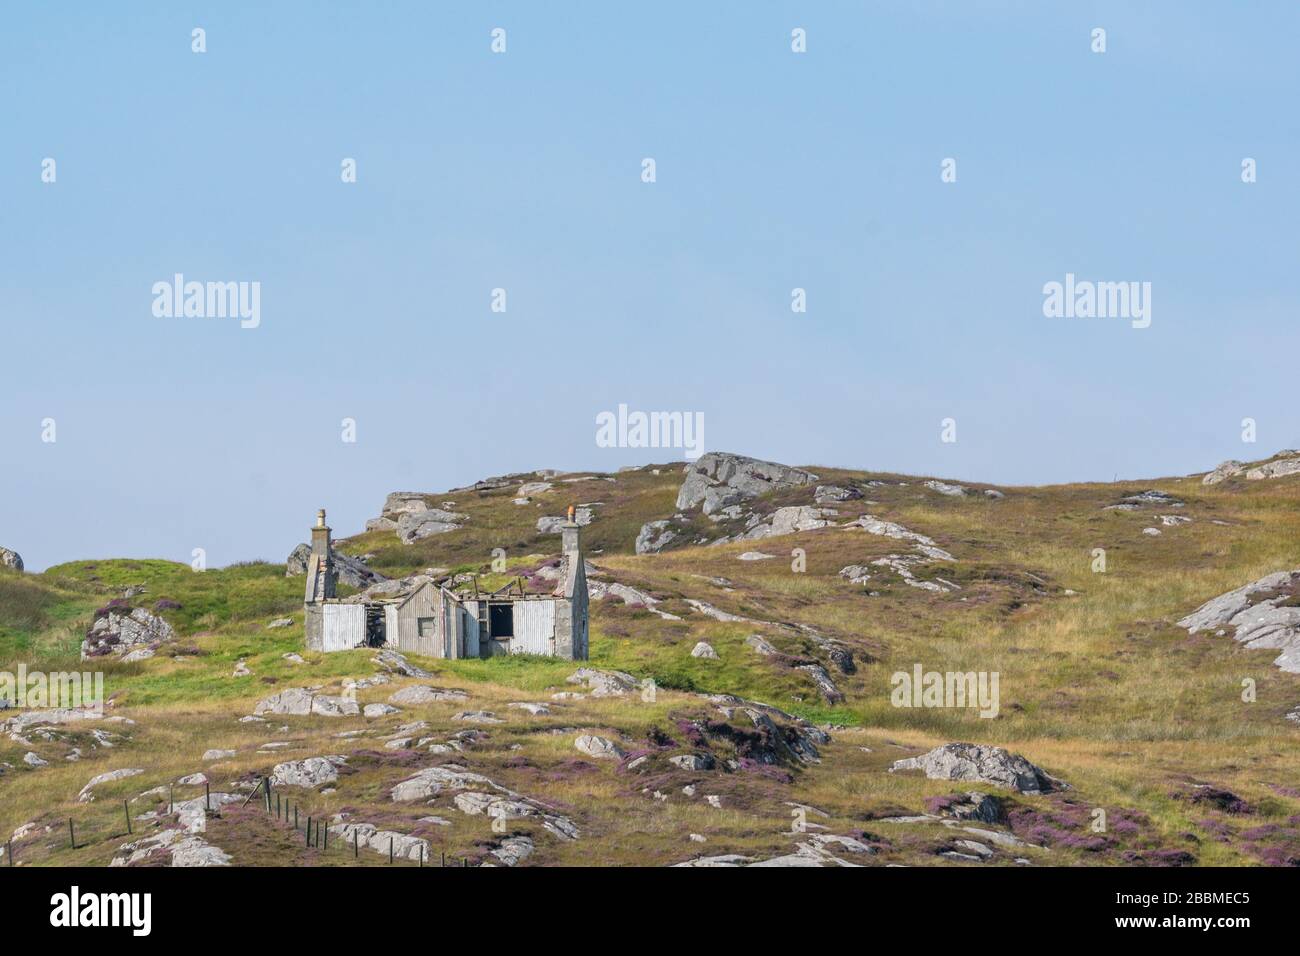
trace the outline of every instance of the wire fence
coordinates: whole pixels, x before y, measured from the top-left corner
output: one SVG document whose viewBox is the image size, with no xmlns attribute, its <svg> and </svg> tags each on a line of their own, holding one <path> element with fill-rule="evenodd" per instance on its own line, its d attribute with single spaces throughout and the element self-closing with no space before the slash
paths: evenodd
<svg viewBox="0 0 1300 956">
<path fill-rule="evenodd" d="M 269 777 L 262 777 L 238 806 L 241 810 L 252 804 L 271 817 L 274 823 L 301 836 L 303 846 L 323 853 L 337 853 L 343 861 L 371 865 L 362 856 L 361 825 L 344 823 L 333 825 L 337 832 L 331 835 L 331 826 L 324 817 L 274 788 Z M 49 856 L 62 849 L 81 850 L 109 841 L 146 835 L 149 829 L 140 823 L 154 823 L 162 813 L 132 816 L 131 801 L 125 798 L 121 803 L 120 827 L 100 813 L 93 823 L 83 820 L 80 828 L 74 817 L 67 818 L 66 841 L 33 840 L 16 846 L 12 835 L 3 846 L 3 864 L 10 867 L 38 861 L 42 843 Z M 407 857 L 410 848 L 404 847 L 401 856 L 397 852 L 395 835 L 390 834 L 387 847 L 387 865 L 407 864 L 469 867 L 467 857 L 449 857 L 444 850 L 434 859 L 426 841 L 418 838 L 416 858 Z M 221 818 L 222 801 L 213 802 L 210 783 L 204 783 L 203 818 Z M 167 816 L 176 815 L 175 789 L 173 785 L 168 790 Z M 48 824 L 33 832 L 39 837 L 48 837 L 56 832 L 56 825 Z M 368 838 L 363 848 L 382 854 L 384 848 L 375 849 Z M 225 801 L 225 806 L 234 806 L 234 801 Z"/>
</svg>

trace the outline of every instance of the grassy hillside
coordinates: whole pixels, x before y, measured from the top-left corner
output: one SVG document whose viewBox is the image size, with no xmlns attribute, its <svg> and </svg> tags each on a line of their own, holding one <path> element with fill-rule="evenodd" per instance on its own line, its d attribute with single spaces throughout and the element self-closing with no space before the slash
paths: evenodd
<svg viewBox="0 0 1300 956">
<path fill-rule="evenodd" d="M 156 658 L 103 666 L 119 738 L 106 748 L 78 725 L 48 739 L 0 737 L 0 838 L 26 823 L 19 862 L 106 864 L 126 841 L 123 801 L 203 769 L 215 788 L 249 785 L 282 760 L 349 754 L 347 771 L 334 786 L 294 791 L 292 800 L 316 817 L 338 813 L 428 840 L 436 851 L 477 863 L 510 834 L 493 829 L 486 815 L 460 811 L 448 796 L 412 806 L 388 799 L 396 783 L 423 767 L 452 761 L 572 817 L 583 835 L 576 841 L 557 840 L 533 818 L 509 821 L 508 830 L 534 839 L 530 864 L 672 863 L 731 852 L 756 858 L 788 853 L 805 836 L 790 832 L 793 803 L 815 807 L 808 819 L 875 851 L 854 856 L 853 862 L 992 865 L 1026 859 L 1033 864 L 1300 863 L 1300 726 L 1285 718 L 1300 705 L 1300 679 L 1271 666 L 1275 652 L 1244 650 L 1227 636 L 1189 635 L 1173 623 L 1208 599 L 1274 571 L 1300 567 L 1300 477 L 1203 486 L 1198 478 L 1006 489 L 1004 499 L 935 493 L 920 478 L 813 468 L 824 484 L 861 484 L 866 498 L 834 504 L 839 526 L 746 542 L 634 555 L 633 544 L 642 523 L 673 514 L 682 465 L 658 465 L 612 475 L 562 476 L 525 506 L 513 503 L 517 487 L 429 495 L 428 502 L 468 516 L 463 528 L 404 546 L 393 532 L 370 532 L 336 542 L 391 577 L 433 567 L 487 573 L 494 548 L 505 548 L 511 573 L 529 573 L 558 550 L 558 536 L 537 534 L 536 522 L 570 504 L 598 503 L 583 542 L 599 582 L 622 582 L 659 602 L 650 610 L 612 597 L 592 602 L 590 666 L 652 679 L 659 689 L 652 702 L 637 695 L 553 699 L 567 684 L 572 662 L 510 658 L 445 662 L 411 658 L 436 676 L 430 680 L 397 679 L 357 691 L 361 703 L 383 702 L 402 685 L 435 684 L 465 690 L 463 700 L 402 707 L 402 713 L 379 718 L 275 717 L 241 724 L 259 699 L 291 686 L 341 691 L 378 672 L 370 651 L 310 655 L 302 649 L 301 578 L 285 578 L 283 565 L 241 565 L 195 573 L 186 565 L 150 560 L 78 560 L 36 575 L 0 571 L 0 669 L 86 670 L 76 656 L 81 636 L 99 607 L 131 590 L 130 605 L 157 610 L 179 634 Z M 985 864 L 940 855 L 956 833 L 938 810 L 950 794 L 983 787 L 888 773 L 890 762 L 952 740 L 1005 746 L 1073 785 L 1053 797 L 1009 796 L 1003 829 L 1022 845 L 998 846 Z M 585 756 L 573 744 L 578 733 L 601 734 L 631 753 L 708 748 L 721 758 L 750 745 L 702 694 L 729 694 L 761 701 L 831 728 L 832 740 L 813 764 L 688 772 L 655 762 L 649 774 Z M 204 840 L 225 850 L 234 863 L 356 864 L 338 849 L 319 850 L 253 803 L 209 820 Z M 993 720 L 967 709 L 907 709 L 890 705 L 895 670 L 999 672 L 1001 710 Z M 956 560 L 915 567 L 921 581 L 942 579 L 958 588 L 938 592 L 911 586 L 884 568 L 853 585 L 839 571 L 908 550 L 908 543 L 843 525 L 865 512 L 929 537 Z M 431 754 L 426 745 L 390 748 L 385 739 L 415 720 L 428 722 L 414 737 L 443 739 L 471 728 L 485 734 L 459 752 Z M 1138 511 L 1109 510 L 1125 496 L 1156 488 L 1186 504 L 1177 510 L 1145 506 Z M 78 803 L 78 792 L 98 772 L 127 767 L 145 772 L 100 787 L 93 802 Z M 805 667 L 824 666 L 845 699 L 830 702 Z M 813 505 L 812 489 L 785 490 L 760 504 Z M 710 539 L 738 529 L 696 515 L 693 530 Z M 828 641 L 853 651 L 851 674 L 831 666 Z M 502 723 L 477 725 L 453 719 L 461 711 L 491 711 Z M 1111 824 L 1099 835 L 1091 828 L 1092 810 L 1104 808 Z M 544 702 L 551 714 L 534 716 L 511 703 Z M 85 845 L 73 850 L 65 838 L 71 816 Z M 698 641 L 711 643 L 718 660 L 690 656 Z M 758 635 L 778 651 L 756 654 L 745 639 Z M 1165 527 L 1153 516 L 1176 513 L 1192 521 Z M 690 601 L 745 619 L 715 620 Z M 159 809 L 158 797 L 135 802 L 133 813 Z M 1257 697 L 1242 701 L 1242 679 L 1254 680 Z M 234 750 L 233 756 L 203 762 L 208 749 Z M 802 549 L 806 570 L 792 570 L 792 551 Z M 1095 571 L 1095 549 L 1105 549 L 1105 573 Z M 270 630 L 266 624 L 284 615 L 293 627 Z M 737 557 L 752 550 L 774 557 L 744 562 Z M 203 788 L 176 788 L 177 801 Z M 931 814 L 908 824 L 886 819 Z M 250 676 L 232 676 L 241 659 Z"/>
</svg>

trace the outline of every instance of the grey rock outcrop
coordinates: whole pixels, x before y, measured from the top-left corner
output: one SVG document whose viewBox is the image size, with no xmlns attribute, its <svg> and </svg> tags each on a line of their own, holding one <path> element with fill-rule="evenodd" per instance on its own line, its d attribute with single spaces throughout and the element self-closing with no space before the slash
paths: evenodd
<svg viewBox="0 0 1300 956">
<path fill-rule="evenodd" d="M 639 554 L 656 553 L 662 550 L 678 537 L 677 531 L 671 527 L 672 523 L 668 518 L 645 523 L 638 534 L 635 544 L 635 553 Z"/>
<path fill-rule="evenodd" d="M 273 785 L 313 788 L 338 781 L 338 767 L 344 765 L 346 759 L 338 754 L 330 756 L 314 757 L 277 764 L 273 769 L 271 779 Z"/>
<path fill-rule="evenodd" d="M 753 540 L 779 536 L 828 527 L 834 523 L 830 519 L 838 513 L 833 509 L 808 506 L 788 506 L 779 508 L 764 518 L 753 517 L 751 526 L 733 540 Z"/>
<path fill-rule="evenodd" d="M 385 576 L 369 568 L 361 559 L 335 551 L 331 553 L 339 582 L 354 588 L 366 588 L 376 583 L 388 580 Z M 311 554 L 310 545 L 303 543 L 296 546 L 286 560 L 286 577 L 300 576 L 305 575 Z"/>
<path fill-rule="evenodd" d="M 1213 485 L 1234 477 L 1244 474 L 1246 469 L 1244 463 L 1236 460 L 1226 460 L 1218 465 L 1214 470 L 1206 474 L 1202 480 L 1202 485 Z"/>
<path fill-rule="evenodd" d="M 967 489 L 963 486 L 944 482 L 937 480 L 928 480 L 923 483 L 925 487 L 935 491 L 943 495 L 951 497 L 965 497 L 967 493 Z"/>
<path fill-rule="evenodd" d="M 437 509 L 431 509 L 421 512 L 405 513 L 398 519 L 396 532 L 399 539 L 405 544 L 410 544 L 418 540 L 459 529 L 467 518 L 465 514 Z"/>
<path fill-rule="evenodd" d="M 814 500 L 818 504 L 842 502 L 864 498 L 860 489 L 854 487 L 830 486 L 817 486 L 814 493 Z"/>
<path fill-rule="evenodd" d="M 150 656 L 163 643 L 175 638 L 173 627 L 163 619 L 142 608 L 131 609 L 111 607 L 98 614 L 81 645 L 81 659 L 112 655 L 137 660 Z"/>
<path fill-rule="evenodd" d="M 612 741 L 605 737 L 594 735 L 581 735 L 575 739 L 574 745 L 577 750 L 589 756 L 599 759 L 620 759 L 626 755 L 625 751 Z"/>
<path fill-rule="evenodd" d="M 464 691 L 457 689 L 439 688 L 426 685 L 414 685 L 397 691 L 389 697 L 389 703 L 412 706 L 443 702 L 463 702 L 468 700 L 468 696 Z"/>
<path fill-rule="evenodd" d="M 567 683 L 584 685 L 592 697 L 616 696 L 628 693 L 638 688 L 638 681 L 628 673 L 614 671 L 605 671 L 584 667 L 576 671 L 566 679 Z"/>
<path fill-rule="evenodd" d="M 10 549 L 4 547 L 0 547 L 0 567 L 5 567 L 20 571 L 24 571 L 24 565 L 21 556 L 16 552 Z"/>
<path fill-rule="evenodd" d="M 566 516 L 545 516 L 537 520 L 536 527 L 539 534 L 559 534 L 568 520 Z M 575 508 L 574 523 L 580 526 L 585 526 L 591 523 L 594 517 L 594 509 L 590 506 L 580 506 Z"/>
<path fill-rule="evenodd" d="M 141 768 L 125 768 L 106 772 L 96 775 L 83 787 L 78 796 L 78 802 L 86 803 L 94 800 L 94 788 L 103 784 L 138 775 L 145 771 Z"/>
<path fill-rule="evenodd" d="M 921 770 L 927 778 L 986 783 L 1030 795 L 1038 795 L 1068 788 L 1067 784 L 1053 777 L 1024 758 L 998 747 L 965 743 L 949 743 L 920 756 L 895 761 L 890 768 L 891 772 L 902 770 Z"/>
<path fill-rule="evenodd" d="M 1273 663 L 1282 670 L 1291 673 L 1300 673 L 1300 607 L 1290 604 L 1300 596 L 1300 569 L 1274 573 L 1211 600 L 1178 622 L 1178 626 L 1185 628 L 1192 634 L 1205 630 L 1225 630 L 1232 627 L 1234 640 L 1248 648 L 1277 650 L 1281 652 Z"/>
<path fill-rule="evenodd" d="M 676 505 L 678 510 L 686 510 L 702 504 L 703 513 L 708 514 L 770 492 L 813 484 L 818 480 L 817 476 L 802 469 L 728 453 L 709 452 L 686 467 L 687 476 L 679 492 Z"/>
<path fill-rule="evenodd" d="M 696 658 L 713 659 L 718 659 L 718 655 L 715 649 L 708 642 L 700 641 L 694 647 L 691 652 L 691 656 Z"/>
<path fill-rule="evenodd" d="M 1246 471 L 1245 476 L 1247 480 L 1260 480 L 1283 477 L 1300 473 L 1300 456 L 1294 457 L 1279 457 Z M 1281 453 L 1284 455 L 1296 453 Z"/>
<path fill-rule="evenodd" d="M 347 697 L 323 695 L 301 688 L 289 688 L 262 700 L 255 706 L 254 714 L 259 716 L 267 714 L 303 716 L 311 714 L 334 717 L 360 715 L 360 708 L 356 701 Z"/>
</svg>

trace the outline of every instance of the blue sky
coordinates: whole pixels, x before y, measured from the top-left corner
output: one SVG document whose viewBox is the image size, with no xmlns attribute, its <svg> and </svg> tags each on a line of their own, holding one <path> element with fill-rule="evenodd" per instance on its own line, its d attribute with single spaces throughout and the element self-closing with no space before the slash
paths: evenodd
<svg viewBox="0 0 1300 956">
<path fill-rule="evenodd" d="M 338 534 L 355 533 L 391 490 L 440 490 L 492 474 L 537 468 L 606 469 L 679 455 L 595 445 L 595 415 L 618 407 L 703 412 L 707 447 L 796 463 L 901 471 L 1009 484 L 1180 474 L 1300 445 L 1295 396 L 1300 130 L 1299 6 L 1288 3 L 816 3 L 222 3 L 12 5 L 0 26 L 0 322 L 0 544 L 20 551 L 32 569 L 75 558 L 119 556 L 282 560 L 324 505 Z M 1043 285 L 1070 272 L 1091 280 L 1152 282 L 1152 324 L 1043 317 Z M 194 280 L 261 282 L 261 323 L 153 317 L 151 286 L 179 272 Z M 1242 444 L 1242 418 L 1258 420 L 1258 444 Z M 792 28 L 807 30 L 808 53 L 790 52 Z M 342 158 L 357 159 L 358 182 L 340 182 Z M 1258 161 L 1258 182 L 1241 183 L 1242 158 Z M 807 289 L 808 312 L 790 311 L 792 288 Z M 943 158 L 957 159 L 957 183 L 939 181 Z M 506 29 L 507 53 L 490 52 L 492 28 Z M 1090 51 L 1092 28 L 1107 29 L 1107 52 Z M 191 53 L 192 28 L 206 29 L 207 53 Z M 495 287 L 507 289 L 507 313 L 488 308 Z M 57 182 L 41 183 L 43 158 L 57 160 Z M 657 182 L 641 182 L 642 158 L 656 159 Z M 357 442 L 341 441 L 341 419 L 357 420 Z M 939 441 L 945 417 L 957 420 L 957 442 Z M 45 418 L 56 420 L 57 442 L 41 441 Z"/>
</svg>

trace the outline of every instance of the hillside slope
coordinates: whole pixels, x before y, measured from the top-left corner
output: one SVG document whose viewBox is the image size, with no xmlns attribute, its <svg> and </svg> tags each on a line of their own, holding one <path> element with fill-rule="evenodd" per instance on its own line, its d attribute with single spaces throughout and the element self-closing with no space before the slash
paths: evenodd
<svg viewBox="0 0 1300 956">
<path fill-rule="evenodd" d="M 323 655 L 303 651 L 301 583 L 280 565 L 250 564 L 201 572 L 166 561 L 73 561 L 34 576 L 0 568 L 0 669 L 38 671 L 103 670 L 111 703 L 106 721 L 10 718 L 0 745 L 0 837 L 12 833 L 18 863 L 178 862 L 388 864 L 388 837 L 413 860 L 530 865 L 774 861 L 779 864 L 1294 864 L 1300 860 L 1299 676 L 1274 665 L 1278 650 L 1238 643 L 1222 628 L 1191 633 L 1177 622 L 1211 599 L 1273 573 L 1300 568 L 1300 476 L 1275 464 L 1253 479 L 1244 468 L 1206 485 L 1200 476 L 1035 488 L 963 486 L 944 480 L 811 467 L 774 472 L 727 455 L 709 465 L 658 464 L 612 474 L 526 474 L 418 497 L 420 506 L 458 516 L 454 528 L 404 543 L 393 517 L 336 545 L 390 578 L 428 570 L 482 575 L 486 585 L 544 576 L 559 537 L 538 528 L 573 504 L 588 510 L 583 543 L 592 566 L 591 680 L 570 682 L 575 663 L 518 657 L 465 661 L 400 660 L 365 650 Z M 958 740 L 1006 748 L 1070 787 L 1026 794 L 989 779 L 934 779 L 890 765 Z M 114 602 L 161 616 L 177 635 L 145 661 L 78 661 L 84 630 Z M 898 706 L 893 675 L 920 672 L 997 674 L 996 707 Z M 308 714 L 280 714 L 257 703 L 292 688 L 309 688 L 322 701 Z M 282 814 L 246 797 L 262 776 L 275 774 Z M 330 823 L 330 847 L 307 845 L 305 816 Z M 217 796 L 210 815 L 176 806 L 205 793 L 198 772 Z M 79 799 L 89 779 L 115 769 L 141 772 L 98 784 Z M 950 750 L 929 761 L 937 773 L 957 773 Z M 506 572 L 491 572 L 494 548 L 505 551 Z M 1270 594 L 1284 611 L 1300 599 Z"/>
</svg>

